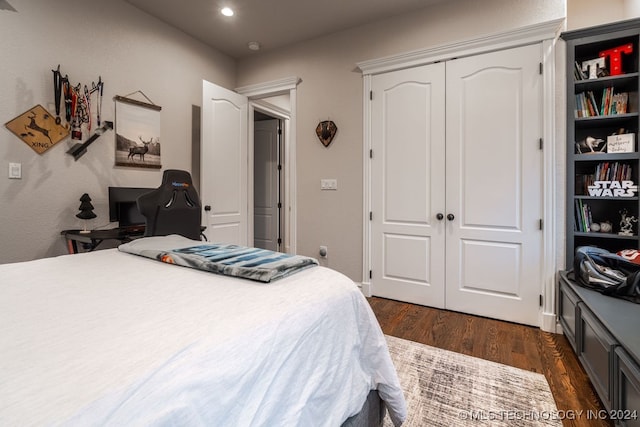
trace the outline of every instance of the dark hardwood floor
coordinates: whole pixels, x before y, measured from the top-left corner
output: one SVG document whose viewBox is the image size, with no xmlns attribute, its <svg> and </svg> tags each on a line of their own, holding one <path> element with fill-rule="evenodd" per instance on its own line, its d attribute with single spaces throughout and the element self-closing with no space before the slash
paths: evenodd
<svg viewBox="0 0 640 427">
<path fill-rule="evenodd" d="M 374 297 L 368 300 L 385 334 L 496 362 L 539 373 L 544 374 L 549 384 L 557 405 L 559 415 L 568 414 L 563 419 L 563 426 L 614 426 L 610 421 L 601 419 L 604 409 L 591 384 L 569 343 L 563 335 L 544 332 L 537 328 L 480 317 Z"/>
</svg>

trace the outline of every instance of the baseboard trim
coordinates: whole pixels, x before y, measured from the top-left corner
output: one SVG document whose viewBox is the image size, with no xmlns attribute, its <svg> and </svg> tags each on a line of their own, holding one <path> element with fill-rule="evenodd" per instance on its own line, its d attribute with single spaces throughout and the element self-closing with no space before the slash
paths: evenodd
<svg viewBox="0 0 640 427">
<path fill-rule="evenodd" d="M 562 329 L 557 321 L 557 316 L 553 313 L 542 313 L 542 321 L 541 330 L 548 332 L 559 334 L 563 333 Z"/>
<path fill-rule="evenodd" d="M 364 296 L 367 297 L 371 297 L 372 295 L 371 291 L 371 287 L 370 283 L 360 282 L 362 283 L 354 282 L 360 289 Z"/>
</svg>

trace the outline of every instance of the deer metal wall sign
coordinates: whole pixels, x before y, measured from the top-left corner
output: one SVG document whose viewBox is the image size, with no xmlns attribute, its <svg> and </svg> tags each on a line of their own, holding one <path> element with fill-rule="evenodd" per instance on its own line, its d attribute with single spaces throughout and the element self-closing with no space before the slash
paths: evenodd
<svg viewBox="0 0 640 427">
<path fill-rule="evenodd" d="M 4 125 L 26 144 L 39 154 L 41 154 L 65 138 L 69 135 L 69 129 L 55 122 L 55 116 L 51 115 L 42 105 L 37 105 Z"/>
<path fill-rule="evenodd" d="M 160 111 L 161 107 L 151 104 L 118 96 L 116 100 L 116 166 L 152 168 L 161 168 L 160 145 Z"/>
</svg>

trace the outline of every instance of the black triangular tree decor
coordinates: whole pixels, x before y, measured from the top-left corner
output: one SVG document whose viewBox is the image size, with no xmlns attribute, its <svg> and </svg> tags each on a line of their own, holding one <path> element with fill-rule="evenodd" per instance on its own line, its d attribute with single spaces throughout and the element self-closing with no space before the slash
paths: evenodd
<svg viewBox="0 0 640 427">
<path fill-rule="evenodd" d="M 84 219 L 92 219 L 98 217 L 93 211 L 94 207 L 91 203 L 91 199 L 89 195 L 85 192 L 80 199 L 81 203 L 79 207 L 80 212 L 76 216 L 77 218 Z"/>
</svg>

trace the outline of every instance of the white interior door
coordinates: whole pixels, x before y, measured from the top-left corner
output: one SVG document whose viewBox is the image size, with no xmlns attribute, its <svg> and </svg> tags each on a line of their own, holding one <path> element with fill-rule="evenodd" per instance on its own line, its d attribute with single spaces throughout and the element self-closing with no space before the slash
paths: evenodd
<svg viewBox="0 0 640 427">
<path fill-rule="evenodd" d="M 207 226 L 205 233 L 209 241 L 248 245 L 248 138 L 247 122 L 248 116 L 248 102 L 247 97 L 203 80 L 201 151 L 201 199 L 205 209 L 203 213 Z"/>
<path fill-rule="evenodd" d="M 440 63 L 378 75 L 372 77 L 371 136 L 373 154 L 371 162 L 372 190 L 372 281 L 374 295 L 440 308 L 444 308 L 444 237 L 445 222 L 437 218 L 445 208 L 444 182 L 445 170 L 445 64 Z"/>
<path fill-rule="evenodd" d="M 279 178 L 279 139 L 278 135 L 279 121 L 278 119 L 256 121 L 254 127 L 254 246 L 275 251 L 279 251 L 279 189 L 280 185 Z"/>
<path fill-rule="evenodd" d="M 541 45 L 533 45 L 454 60 L 447 62 L 446 108 L 447 136 L 446 169 L 447 214 L 453 215 L 453 219 L 446 221 L 447 234 L 446 247 L 446 309 L 533 325 L 538 324 L 539 296 L 541 292 L 542 238 L 540 223 L 542 216 L 542 153 L 539 142 L 542 132 L 542 77 L 539 71 Z"/>
</svg>

